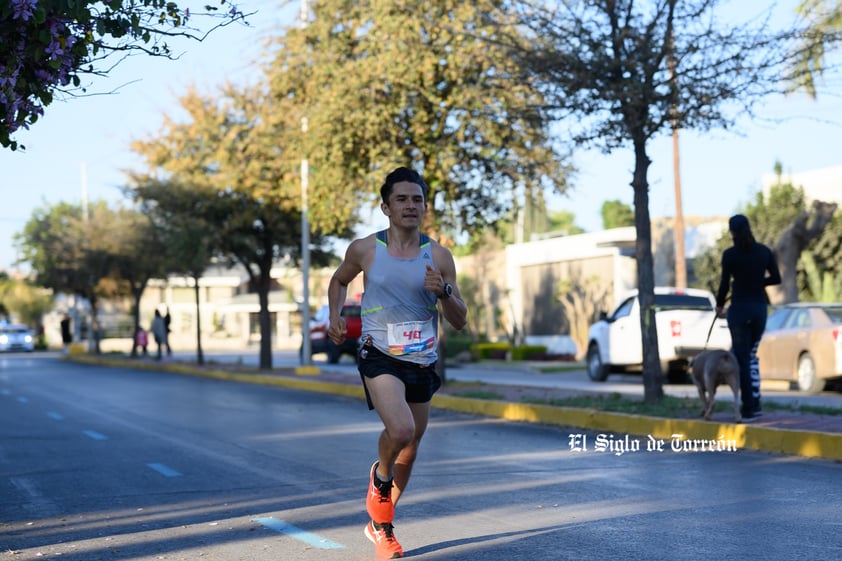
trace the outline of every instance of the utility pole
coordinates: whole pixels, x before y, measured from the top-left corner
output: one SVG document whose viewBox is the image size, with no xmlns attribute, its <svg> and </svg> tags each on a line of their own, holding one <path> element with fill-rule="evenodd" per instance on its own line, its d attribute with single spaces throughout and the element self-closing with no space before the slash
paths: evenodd
<svg viewBox="0 0 842 561">
<path fill-rule="evenodd" d="M 678 129 L 674 127 L 672 131 L 675 196 L 676 212 L 674 224 L 675 268 L 675 286 L 679 288 L 687 288 L 686 250 L 685 249 L 684 223 L 679 159 L 679 144 Z"/>
<path fill-rule="evenodd" d="M 680 124 L 678 112 L 677 101 L 673 102 L 672 134 L 673 154 L 674 184 L 676 212 L 674 223 L 674 257 L 675 287 L 682 288 L 687 288 L 687 275 L 683 209 L 680 174 L 679 141 L 679 130 Z M 670 47 L 667 62 L 670 73 L 671 86 L 673 90 L 674 99 L 677 100 L 679 84 L 677 80 L 676 63 L 673 50 L 674 46 L 674 31 L 671 27 L 669 38 Z"/>
<path fill-rule="evenodd" d="M 89 241 L 89 223 L 87 167 L 84 161 L 80 165 L 81 194 L 82 200 L 82 210 L 85 240 L 86 245 Z M 73 299 L 73 343 L 81 341 L 81 331 L 79 305 L 79 297 L 74 290 Z M 95 349 L 91 335 L 91 329 L 89 325 L 88 330 L 88 351 L 92 353 Z"/>
</svg>

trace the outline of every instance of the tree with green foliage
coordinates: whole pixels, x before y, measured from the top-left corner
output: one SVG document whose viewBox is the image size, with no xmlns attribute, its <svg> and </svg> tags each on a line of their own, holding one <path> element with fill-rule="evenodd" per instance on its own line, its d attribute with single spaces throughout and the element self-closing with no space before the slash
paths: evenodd
<svg viewBox="0 0 842 561">
<path fill-rule="evenodd" d="M 565 235 L 575 235 L 585 233 L 584 229 L 575 224 L 576 217 L 573 212 L 564 210 L 550 211 L 547 218 L 547 231 L 552 232 L 564 232 Z"/>
<path fill-rule="evenodd" d="M 12 279 L 3 272 L 0 276 L 0 301 L 2 305 L 0 309 L 0 316 L 9 321 L 15 320 L 36 329 L 41 327 L 44 315 L 49 310 L 53 300 L 52 293 L 42 287 L 36 286 L 27 279 Z"/>
<path fill-rule="evenodd" d="M 820 236 L 809 245 L 808 249 L 801 254 L 803 275 L 799 272 L 799 291 L 800 299 L 804 301 L 842 302 L 842 212 L 837 210 L 832 219 Z"/>
<path fill-rule="evenodd" d="M 0 3 L 0 35 L 3 47 L 0 57 L 0 146 L 16 150 L 19 146 L 13 135 L 22 128 L 27 130 L 44 112 L 58 94 L 70 94 L 86 91 L 81 81 L 84 74 L 105 75 L 125 57 L 137 53 L 157 56 L 172 57 L 167 40 L 179 37 L 202 41 L 212 29 L 245 19 L 245 15 L 226 0 L 220 0 L 219 7 L 204 5 L 204 12 L 192 11 L 169 0 L 51 0 L 10 0 Z M 220 22 L 206 31 L 191 26 L 192 21 L 205 18 L 215 18 Z"/>
<path fill-rule="evenodd" d="M 801 256 L 803 266 L 804 274 L 803 288 L 800 292 L 800 299 L 806 301 L 829 303 L 842 301 L 842 277 L 834 272 L 829 270 L 821 271 L 813 252 L 809 250 L 805 250 Z"/>
<path fill-rule="evenodd" d="M 126 294 L 125 286 L 116 271 L 116 257 L 122 250 L 116 233 L 124 226 L 122 210 L 111 209 L 105 201 L 97 201 L 86 207 L 62 202 L 36 209 L 22 231 L 16 235 L 15 242 L 22 256 L 21 261 L 29 263 L 36 284 L 51 289 L 55 292 L 77 295 L 89 302 L 92 335 L 89 340 L 91 352 L 100 353 L 99 338 L 101 332 L 98 313 L 100 299 L 120 297 Z"/>
<path fill-rule="evenodd" d="M 302 144 L 290 146 L 310 162 L 314 225 L 322 224 L 323 216 L 344 217 L 356 208 L 379 204 L 378 190 L 385 174 L 400 164 L 418 170 L 430 186 L 426 231 L 446 244 L 459 233 L 492 226 L 511 212 L 517 192 L 531 197 L 537 190 L 564 191 L 568 171 L 563 156 L 551 140 L 548 116 L 541 108 L 545 103 L 532 82 L 515 80 L 520 71 L 495 40 L 500 30 L 487 18 L 497 2 L 454 2 L 447 0 L 403 0 L 399 2 L 331 0 L 315 3 L 307 27 L 289 28 L 273 46 L 274 57 L 267 69 L 270 114 L 286 128 L 290 114 L 295 124 L 308 120 Z M 287 169 L 291 162 L 283 158 L 275 160 Z"/>
<path fill-rule="evenodd" d="M 131 295 L 133 302 L 132 310 L 133 322 L 132 333 L 136 333 L 140 327 L 140 303 L 150 280 L 154 278 L 161 278 L 167 270 L 176 266 L 179 261 L 169 250 L 166 241 L 147 215 L 136 209 L 119 209 L 121 228 L 111 233 L 115 237 L 116 249 L 113 257 L 116 276 L 127 285 L 126 291 Z M 138 353 L 137 341 L 133 336 L 131 356 L 136 357 Z"/>
<path fill-rule="evenodd" d="M 636 244 L 644 368 L 645 402 L 661 401 L 663 395 L 663 383 L 654 317 L 654 269 L 649 208 L 649 142 L 658 135 L 670 133 L 674 127 L 701 130 L 731 127 L 740 117 L 753 116 L 755 104 L 765 96 L 781 90 L 782 69 L 787 65 L 796 34 L 791 32 L 773 33 L 762 23 L 720 22 L 716 17 L 717 0 L 605 1 L 547 3 L 527 1 L 517 3 L 521 23 L 532 32 L 527 41 L 519 33 L 508 42 L 513 58 L 528 72 L 517 81 L 541 86 L 547 108 L 557 116 L 576 145 L 597 146 L 608 152 L 630 145 L 635 156 L 631 181 L 634 197 Z"/>
<path fill-rule="evenodd" d="M 797 278 L 799 261 L 802 255 L 814 241 L 820 237 L 832 219 L 838 205 L 824 201 L 814 200 L 808 209 L 802 210 L 791 224 L 782 231 L 774 249 L 776 253 L 782 281 L 779 287 L 774 291 L 777 295 L 771 302 L 778 303 L 789 303 L 798 301 L 799 295 Z"/>
<path fill-rule="evenodd" d="M 132 183 L 124 188 L 124 192 L 140 205 L 141 210 L 148 223 L 146 229 L 148 242 L 157 248 L 159 255 L 158 276 L 163 277 L 173 274 L 183 274 L 193 279 L 196 313 L 196 336 L 197 364 L 204 364 L 202 340 L 200 294 L 199 281 L 220 251 L 220 242 L 217 227 L 208 220 L 207 208 L 215 199 L 201 190 L 168 181 L 160 181 L 150 178 L 133 177 Z"/>
<path fill-rule="evenodd" d="M 260 96 L 226 87 L 218 98 L 205 97 L 192 90 L 179 99 L 186 118 L 180 122 L 166 115 L 163 130 L 153 138 L 134 142 L 131 148 L 146 161 L 149 170 L 133 173 L 139 199 L 167 208 L 176 226 L 190 225 L 188 236 L 205 231 L 201 223 L 191 221 L 200 216 L 214 231 L 213 244 L 206 248 L 205 258 L 217 250 L 222 263 L 229 266 L 241 265 L 245 268 L 259 301 L 260 345 L 260 369 L 272 369 L 272 330 L 268 299 L 272 284 L 271 269 L 284 259 L 297 264 L 301 255 L 302 226 L 299 177 L 276 162 L 289 160 L 286 154 L 289 128 L 270 127 L 260 112 Z M 311 232 L 311 260 L 314 265 L 325 264 L 331 255 L 323 248 L 328 241 L 322 231 Z M 340 221 L 334 233 L 348 236 L 348 222 Z M 169 189 L 154 191 L 148 188 L 156 183 L 169 185 Z M 203 258 L 194 265 L 200 268 Z M 176 202 L 166 200 L 172 195 Z"/>
<path fill-rule="evenodd" d="M 605 201 L 601 207 L 601 213 L 603 228 L 606 229 L 634 226 L 634 212 L 633 208 L 617 199 Z"/>
</svg>

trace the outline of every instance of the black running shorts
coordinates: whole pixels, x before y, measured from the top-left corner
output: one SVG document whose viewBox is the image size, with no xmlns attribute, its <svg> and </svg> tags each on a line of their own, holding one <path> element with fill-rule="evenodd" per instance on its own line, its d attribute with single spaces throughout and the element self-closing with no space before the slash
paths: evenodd
<svg viewBox="0 0 842 561">
<path fill-rule="evenodd" d="M 392 375 L 401 380 L 405 386 L 405 398 L 408 403 L 426 403 L 430 401 L 433 395 L 441 386 L 441 381 L 436 371 L 436 363 L 426 366 L 398 359 L 380 351 L 370 344 L 364 344 L 359 351 L 358 367 L 366 394 L 367 405 L 371 411 L 374 407 L 364 382 L 365 378 L 374 378 L 381 375 Z"/>
</svg>

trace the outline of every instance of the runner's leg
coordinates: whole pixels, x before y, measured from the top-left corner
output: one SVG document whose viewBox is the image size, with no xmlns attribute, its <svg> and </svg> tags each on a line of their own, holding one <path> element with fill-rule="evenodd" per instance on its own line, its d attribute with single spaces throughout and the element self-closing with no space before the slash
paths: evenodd
<svg viewBox="0 0 842 561">
<path fill-rule="evenodd" d="M 421 439 L 427 428 L 431 406 L 430 402 L 424 403 L 410 403 L 409 405 L 414 419 L 415 431 L 412 440 L 399 452 L 393 468 L 394 476 L 394 485 L 392 491 L 392 502 L 396 505 L 409 480 L 414 462 L 417 456 L 418 449 Z"/>
<path fill-rule="evenodd" d="M 405 384 L 395 376 L 384 374 L 373 378 L 364 378 L 372 403 L 383 423 L 384 429 L 380 436 L 378 444 L 379 465 L 377 471 L 379 477 L 383 480 L 387 480 L 392 476 L 392 472 L 395 461 L 402 449 L 411 442 L 415 433 L 415 420 L 412 410 L 405 400 Z"/>
</svg>

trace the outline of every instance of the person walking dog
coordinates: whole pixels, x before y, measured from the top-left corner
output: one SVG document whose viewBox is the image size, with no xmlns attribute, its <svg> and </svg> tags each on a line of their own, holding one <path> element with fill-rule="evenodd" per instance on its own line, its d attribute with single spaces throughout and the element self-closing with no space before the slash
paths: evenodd
<svg viewBox="0 0 842 561">
<path fill-rule="evenodd" d="M 759 364 L 756 352 L 765 328 L 769 302 L 765 287 L 782 283 L 775 255 L 769 247 L 756 241 L 752 233 L 748 218 L 740 213 L 729 218 L 729 230 L 733 239 L 733 246 L 723 251 L 721 278 L 716 297 L 717 315 L 722 313 L 729 289 L 731 293 L 731 303 L 727 311 L 727 319 L 732 341 L 732 347 L 740 369 L 741 414 L 743 422 L 751 422 L 761 413 Z"/>
</svg>

